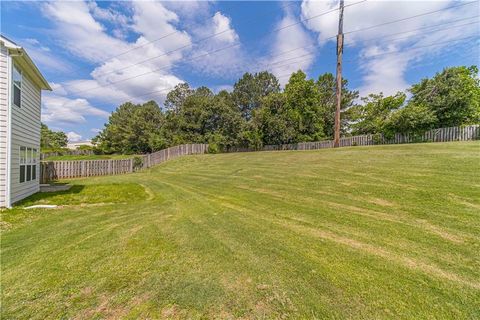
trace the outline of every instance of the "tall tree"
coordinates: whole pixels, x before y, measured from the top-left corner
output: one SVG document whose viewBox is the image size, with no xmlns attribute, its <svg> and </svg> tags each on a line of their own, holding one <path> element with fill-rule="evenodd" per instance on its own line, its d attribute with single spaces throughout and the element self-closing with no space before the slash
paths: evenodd
<svg viewBox="0 0 480 320">
<path fill-rule="evenodd" d="M 294 117 L 297 121 L 296 125 L 297 135 L 296 141 L 314 141 L 323 139 L 325 137 L 324 130 L 325 125 L 323 116 L 324 112 L 323 108 L 320 104 L 320 93 L 313 79 L 307 79 L 305 73 L 300 70 L 292 74 L 284 89 L 285 98 L 289 108 L 293 110 L 292 115 L 296 114 Z"/>
<path fill-rule="evenodd" d="M 48 126 L 42 123 L 41 126 L 41 140 L 40 144 L 42 149 L 58 149 L 63 148 L 67 146 L 68 140 L 67 136 L 64 132 L 60 131 L 53 131 L 48 128 Z"/>
<path fill-rule="evenodd" d="M 411 103 L 425 106 L 433 112 L 437 119 L 436 127 L 447 127 L 480 122 L 480 81 L 478 75 L 478 69 L 476 66 L 468 67 L 463 66 L 459 67 L 453 67 L 444 69 L 441 73 L 437 73 L 432 79 L 424 79 L 419 83 L 412 86 L 409 91 L 412 93 Z"/>
<path fill-rule="evenodd" d="M 156 151 L 166 147 L 166 142 L 161 133 L 162 126 L 164 123 L 164 115 L 155 101 L 150 101 L 143 104 L 133 104 L 129 102 L 123 104 L 114 111 L 109 118 L 109 122 L 105 125 L 104 129 L 93 139 L 99 149 L 106 153 L 121 153 L 126 154 L 147 153 Z"/>
<path fill-rule="evenodd" d="M 382 133 L 388 120 L 391 115 L 392 111 L 399 109 L 404 104 L 406 96 L 403 92 L 398 92 L 396 95 L 384 97 L 383 93 L 377 94 L 371 94 L 368 96 L 362 98 L 363 104 L 351 107 L 348 111 L 349 117 L 353 122 L 351 126 L 353 134 L 369 134 Z"/>
<path fill-rule="evenodd" d="M 234 84 L 234 88 L 232 94 L 233 99 L 240 110 L 244 118 L 248 120 L 251 118 L 253 110 L 257 109 L 260 105 L 261 99 L 271 93 L 275 93 L 280 92 L 280 85 L 277 78 L 272 74 L 266 71 L 254 74 L 246 73 Z"/>
<path fill-rule="evenodd" d="M 383 130 L 385 134 L 391 136 L 396 133 L 415 133 L 419 134 L 431 129 L 435 128 L 438 121 L 433 111 L 428 106 L 410 103 L 405 107 L 394 111 L 386 122 Z"/>
<path fill-rule="evenodd" d="M 262 99 L 261 107 L 255 111 L 252 120 L 252 125 L 261 136 L 262 144 L 266 145 L 271 144 L 281 144 L 292 143 L 297 140 L 298 133 L 296 129 L 299 122 L 298 118 L 300 114 L 286 103 L 286 98 L 284 94 L 280 93 L 272 93 Z"/>
<path fill-rule="evenodd" d="M 325 73 L 320 75 L 316 83 L 317 84 L 320 96 L 320 105 L 322 106 L 324 123 L 324 132 L 326 137 L 333 139 L 335 118 L 334 120 L 336 105 L 336 79 L 332 73 Z M 355 101 L 359 96 L 359 91 L 348 90 L 348 80 L 344 79 L 342 80 L 341 123 L 341 133 L 346 133 L 350 119 L 348 117 L 349 113 L 345 111 L 355 105 Z"/>
<path fill-rule="evenodd" d="M 194 92 L 187 83 L 180 83 L 175 86 L 174 90 L 170 91 L 167 95 L 166 99 L 164 103 L 166 109 L 168 110 L 175 111 L 179 109 L 183 104 L 188 96 L 192 95 Z"/>
</svg>

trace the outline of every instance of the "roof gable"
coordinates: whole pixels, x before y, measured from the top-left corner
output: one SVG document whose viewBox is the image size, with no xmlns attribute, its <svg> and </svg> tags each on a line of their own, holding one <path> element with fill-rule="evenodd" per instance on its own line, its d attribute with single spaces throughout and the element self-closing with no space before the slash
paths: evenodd
<svg viewBox="0 0 480 320">
<path fill-rule="evenodd" d="M 16 44 L 16 43 L 2 35 L 0 35 L 0 43 L 6 47 L 10 55 L 18 65 L 19 65 L 23 72 L 27 73 L 30 77 L 40 89 L 47 90 L 51 91 L 52 89 L 49 84 L 47 80 L 45 79 L 24 48 Z"/>
</svg>

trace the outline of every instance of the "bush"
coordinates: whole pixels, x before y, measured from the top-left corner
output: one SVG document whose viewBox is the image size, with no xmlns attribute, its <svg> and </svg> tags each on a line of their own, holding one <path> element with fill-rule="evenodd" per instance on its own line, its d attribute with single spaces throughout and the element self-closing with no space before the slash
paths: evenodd
<svg viewBox="0 0 480 320">
<path fill-rule="evenodd" d="M 137 156 L 133 158 L 133 167 L 134 171 L 138 170 L 142 168 L 143 168 L 143 157 L 139 156 Z"/>
<path fill-rule="evenodd" d="M 208 153 L 215 154 L 220 153 L 220 148 L 217 143 L 209 143 L 208 146 Z"/>
<path fill-rule="evenodd" d="M 379 145 L 383 143 L 383 139 L 381 134 L 377 134 L 373 136 L 373 141 L 375 145 Z"/>
</svg>

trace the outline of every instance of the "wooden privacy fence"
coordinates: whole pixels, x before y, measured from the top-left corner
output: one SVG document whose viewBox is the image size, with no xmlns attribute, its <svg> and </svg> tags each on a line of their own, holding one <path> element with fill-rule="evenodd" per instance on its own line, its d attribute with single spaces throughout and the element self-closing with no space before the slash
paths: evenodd
<svg viewBox="0 0 480 320">
<path fill-rule="evenodd" d="M 361 135 L 357 136 L 344 137 L 340 139 L 340 147 L 377 145 L 388 144 L 397 144 L 423 142 L 438 142 L 461 141 L 466 141 L 480 139 L 480 125 L 469 125 L 471 126 L 441 128 L 430 130 L 422 134 L 395 134 L 392 138 L 387 138 L 380 134 Z M 230 148 L 228 152 L 268 151 L 291 150 L 314 150 L 333 147 L 333 140 L 327 140 L 323 141 L 275 145 L 266 145 L 260 148 Z"/>
<path fill-rule="evenodd" d="M 150 154 L 133 157 L 128 159 L 108 160 L 83 160 L 61 161 L 42 161 L 40 170 L 41 174 L 41 183 L 47 183 L 54 180 L 82 177 L 113 175 L 128 173 L 153 166 L 172 159 L 185 155 L 206 153 L 208 148 L 208 144 L 186 144 L 169 148 Z"/>
<path fill-rule="evenodd" d="M 85 160 L 63 161 L 41 161 L 41 184 L 60 179 L 82 177 L 109 175 L 128 173 L 153 166 L 172 159 L 185 155 L 206 153 L 208 149 L 208 144 L 184 144 L 159 151 L 154 153 L 121 160 Z M 386 138 L 381 134 L 344 137 L 340 139 L 340 147 L 353 146 L 361 146 L 391 144 L 413 143 L 418 142 L 437 142 L 464 141 L 480 139 L 480 125 L 470 125 L 472 126 L 440 128 L 428 131 L 422 134 L 396 134 L 390 138 Z M 325 140 L 327 141 L 310 142 L 276 145 L 266 145 L 258 149 L 248 148 L 229 148 L 227 152 L 269 151 L 288 150 L 314 150 L 333 147 L 333 140 Z"/>
</svg>

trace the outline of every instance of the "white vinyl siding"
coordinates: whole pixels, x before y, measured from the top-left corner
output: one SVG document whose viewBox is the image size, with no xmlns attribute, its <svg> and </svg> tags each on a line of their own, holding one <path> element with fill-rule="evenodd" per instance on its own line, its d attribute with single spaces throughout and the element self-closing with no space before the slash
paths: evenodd
<svg viewBox="0 0 480 320">
<path fill-rule="evenodd" d="M 11 190 L 11 202 L 12 204 L 30 195 L 39 191 L 39 181 L 38 177 L 39 173 L 37 167 L 37 179 L 20 183 L 20 147 L 25 147 L 40 150 L 41 98 L 41 91 L 30 79 L 25 72 L 22 72 L 21 108 L 11 104 L 11 113 L 12 119 L 11 123 L 12 127 L 11 132 L 12 137 L 11 156 L 11 176 L 10 180 Z"/>
<path fill-rule="evenodd" d="M 2 44 L 0 47 L 0 207 L 6 206 L 7 178 L 7 151 L 8 143 L 7 145 L 8 133 L 8 97 L 7 99 L 8 87 L 8 55 L 7 48 Z"/>
</svg>

